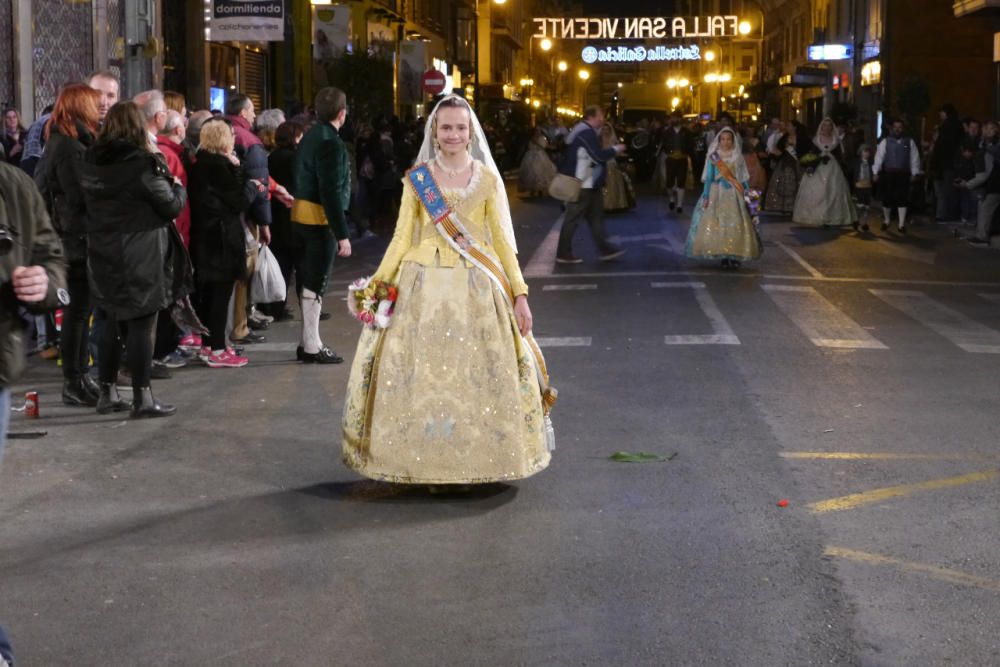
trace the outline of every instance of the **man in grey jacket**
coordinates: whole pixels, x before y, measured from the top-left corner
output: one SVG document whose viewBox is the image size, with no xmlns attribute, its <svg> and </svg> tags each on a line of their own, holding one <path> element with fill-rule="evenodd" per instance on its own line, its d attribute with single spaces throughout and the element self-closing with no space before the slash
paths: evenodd
<svg viewBox="0 0 1000 667">
<path fill-rule="evenodd" d="M 585 110 L 584 118 L 572 130 L 566 140 L 566 146 L 559 168 L 560 173 L 575 177 L 581 181 L 580 197 L 574 202 L 567 202 L 564 220 L 559 239 L 556 262 L 566 264 L 577 264 L 583 261 L 572 254 L 572 238 L 581 219 L 585 217 L 589 224 L 594 241 L 598 248 L 601 260 L 608 261 L 618 257 L 625 252 L 608 241 L 603 226 L 604 203 L 603 188 L 606 178 L 605 164 L 625 151 L 623 143 L 607 149 L 602 148 L 598 134 L 604 122 L 604 112 L 600 106 L 592 105 Z"/>
</svg>

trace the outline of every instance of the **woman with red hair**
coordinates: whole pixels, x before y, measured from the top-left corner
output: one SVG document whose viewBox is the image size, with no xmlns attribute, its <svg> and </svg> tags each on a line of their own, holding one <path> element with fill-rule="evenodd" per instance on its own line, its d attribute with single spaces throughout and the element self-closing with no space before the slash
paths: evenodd
<svg viewBox="0 0 1000 667">
<path fill-rule="evenodd" d="M 60 92 L 45 130 L 46 141 L 44 153 L 35 171 L 35 180 L 48 205 L 54 226 L 62 240 L 67 262 L 67 282 L 69 302 L 65 309 L 60 343 L 64 381 L 62 397 L 64 403 L 73 406 L 98 406 L 99 387 L 89 373 L 88 324 L 91 308 L 91 299 L 87 273 L 87 210 L 80 185 L 77 166 L 87 148 L 95 142 L 99 124 L 100 93 L 86 84 L 68 84 Z M 129 404 L 116 400 L 99 408 L 106 412 L 128 409 Z"/>
</svg>

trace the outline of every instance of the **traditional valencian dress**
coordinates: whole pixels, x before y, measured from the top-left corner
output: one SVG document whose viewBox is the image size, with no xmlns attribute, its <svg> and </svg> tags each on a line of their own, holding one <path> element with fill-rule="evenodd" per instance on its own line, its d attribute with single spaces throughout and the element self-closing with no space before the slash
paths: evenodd
<svg viewBox="0 0 1000 667">
<path fill-rule="evenodd" d="M 445 484 L 481 483 L 525 478 L 545 468 L 550 460 L 551 432 L 542 398 L 547 375 L 540 376 L 534 340 L 519 334 L 509 295 L 436 229 L 408 174 L 397 225 L 390 245 L 374 277 L 398 285 L 398 301 L 388 329 L 363 329 L 351 370 L 343 417 L 343 451 L 345 463 L 366 477 L 400 483 Z M 440 190 L 456 217 L 481 250 L 504 275 L 514 296 L 528 293 L 514 251 L 499 226 L 496 175 L 476 160 L 470 182 L 465 188 Z"/>
<path fill-rule="evenodd" d="M 518 179 L 518 189 L 529 194 L 547 193 L 549 186 L 557 173 L 557 168 L 546 152 L 547 139 L 539 132 L 530 142 L 520 165 Z"/>
<path fill-rule="evenodd" d="M 827 136 L 818 133 L 813 141 L 812 152 L 817 155 L 817 162 L 805 171 L 796 194 L 793 212 L 793 222 L 800 225 L 811 226 L 848 226 L 857 223 L 858 219 L 857 211 L 851 195 L 850 187 L 842 167 L 843 154 L 838 137 L 834 134 Z"/>
<path fill-rule="evenodd" d="M 718 151 L 718 136 L 709 153 L 709 159 L 705 167 L 703 196 L 695 206 L 685 248 L 686 257 L 702 260 L 727 260 L 744 261 L 758 258 L 762 251 L 760 240 L 743 195 L 748 186 L 748 173 L 740 151 L 739 142 L 731 130 L 722 130 L 733 135 L 735 145 L 727 157 Z"/>
</svg>

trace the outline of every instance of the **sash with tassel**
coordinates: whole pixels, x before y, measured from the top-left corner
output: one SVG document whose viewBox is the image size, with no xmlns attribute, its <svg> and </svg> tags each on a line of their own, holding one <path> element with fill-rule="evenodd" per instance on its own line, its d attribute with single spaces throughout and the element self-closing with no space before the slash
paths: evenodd
<svg viewBox="0 0 1000 667">
<path fill-rule="evenodd" d="M 490 279 L 500 290 L 512 312 L 514 303 L 513 289 L 498 259 L 483 249 L 449 206 L 434 178 L 427 162 L 411 168 L 406 175 L 406 180 L 430 217 L 436 229 L 452 248 Z M 531 332 L 521 338 L 530 351 L 530 355 L 541 392 L 541 399 L 545 423 L 546 443 L 550 451 L 554 449 L 554 431 L 549 414 L 556 401 L 558 392 L 551 384 L 544 357 Z"/>
</svg>

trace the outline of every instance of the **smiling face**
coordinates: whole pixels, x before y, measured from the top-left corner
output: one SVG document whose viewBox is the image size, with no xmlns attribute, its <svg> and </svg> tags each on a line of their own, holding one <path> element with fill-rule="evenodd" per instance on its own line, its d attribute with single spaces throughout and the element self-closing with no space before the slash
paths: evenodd
<svg viewBox="0 0 1000 667">
<path fill-rule="evenodd" d="M 722 151 L 727 152 L 732 151 L 734 144 L 733 136 L 731 132 L 726 131 L 719 134 L 719 147 Z"/>
<path fill-rule="evenodd" d="M 437 112 L 436 119 L 436 137 L 442 154 L 446 156 L 453 156 L 466 151 L 470 143 L 471 131 L 471 119 L 468 109 L 461 107 L 449 107 L 441 107 Z"/>
<path fill-rule="evenodd" d="M 119 85 L 116 80 L 98 75 L 92 78 L 89 85 L 100 93 L 99 112 L 100 121 L 103 121 L 110 107 L 119 101 Z"/>
<path fill-rule="evenodd" d="M 824 119 L 820 124 L 819 129 L 819 133 L 824 136 L 833 136 L 835 129 L 835 127 L 832 121 L 828 119 Z"/>
</svg>

